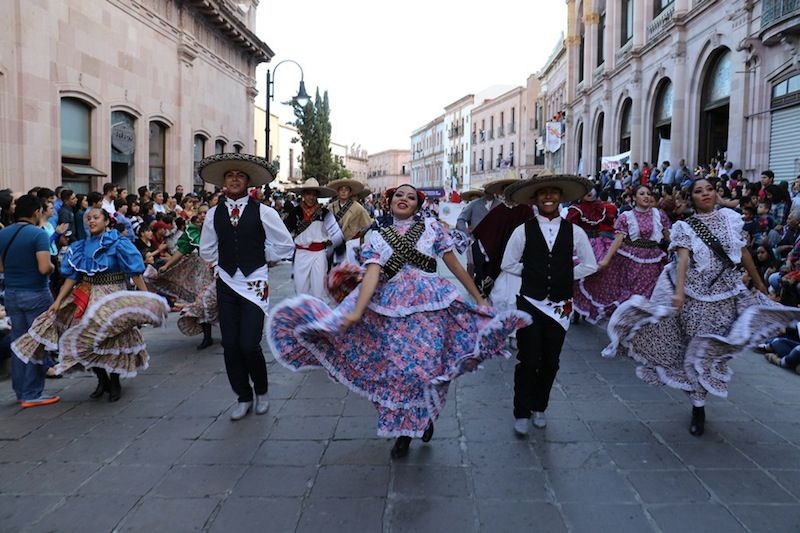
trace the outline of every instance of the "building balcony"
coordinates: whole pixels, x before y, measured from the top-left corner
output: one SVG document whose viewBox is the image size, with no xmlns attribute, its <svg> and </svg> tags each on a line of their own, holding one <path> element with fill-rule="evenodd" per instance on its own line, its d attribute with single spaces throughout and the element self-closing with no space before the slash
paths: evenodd
<svg viewBox="0 0 800 533">
<path fill-rule="evenodd" d="M 760 36 L 763 42 L 769 46 L 774 45 L 779 43 L 782 37 L 788 34 L 800 34 L 800 0 L 762 0 L 761 27 Z"/>
<path fill-rule="evenodd" d="M 490 130 L 489 132 L 488 139 L 490 140 L 494 140 L 495 136 L 494 135 L 494 130 Z"/>
<path fill-rule="evenodd" d="M 673 23 L 672 18 L 675 11 L 675 5 L 673 3 L 662 11 L 662 12 L 649 23 L 647 27 L 647 36 L 648 42 L 652 42 L 666 32 L 666 31 Z"/>
<path fill-rule="evenodd" d="M 514 122 L 510 122 L 508 125 L 508 133 L 511 134 L 515 134 L 516 132 L 516 125 Z"/>
<path fill-rule="evenodd" d="M 504 126 L 499 126 L 497 129 L 497 135 L 498 137 L 502 137 L 505 136 Z"/>
<path fill-rule="evenodd" d="M 622 64 L 629 59 L 633 44 L 633 40 L 632 38 L 618 50 L 615 55 L 615 61 L 617 66 Z"/>
<path fill-rule="evenodd" d="M 605 72 L 605 64 L 603 63 L 596 68 L 593 73 L 593 84 L 595 84 L 601 80 L 602 80 L 603 76 Z"/>
</svg>

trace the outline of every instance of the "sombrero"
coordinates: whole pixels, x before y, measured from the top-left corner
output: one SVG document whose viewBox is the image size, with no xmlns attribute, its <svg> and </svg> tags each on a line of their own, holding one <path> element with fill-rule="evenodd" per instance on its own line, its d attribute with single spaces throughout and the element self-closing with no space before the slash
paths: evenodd
<svg viewBox="0 0 800 533">
<path fill-rule="evenodd" d="M 198 173 L 203 181 L 220 187 L 224 187 L 224 174 L 229 171 L 234 170 L 243 172 L 248 175 L 250 179 L 248 185 L 254 187 L 265 185 L 275 179 L 276 173 L 271 163 L 264 158 L 242 153 L 223 153 L 204 158 L 198 164 Z"/>
<path fill-rule="evenodd" d="M 356 180 L 350 179 L 339 179 L 329 182 L 327 185 L 327 187 L 337 192 L 340 187 L 345 186 L 350 187 L 352 196 L 358 196 L 365 187 L 364 184 Z"/>
<path fill-rule="evenodd" d="M 506 187 L 518 182 L 522 180 L 520 179 L 513 170 L 508 170 L 505 174 L 503 178 L 491 181 L 484 185 L 484 191 L 491 194 L 503 194 Z"/>
<path fill-rule="evenodd" d="M 469 202 L 484 195 L 484 191 L 479 189 L 469 189 L 460 193 L 461 200 L 465 202 Z"/>
<path fill-rule="evenodd" d="M 372 194 L 371 190 L 365 187 L 365 188 L 358 193 L 358 197 L 362 200 L 366 199 L 366 198 Z"/>
<path fill-rule="evenodd" d="M 591 188 L 590 182 L 584 178 L 572 175 L 557 175 L 546 172 L 539 175 L 519 182 L 509 187 L 505 192 L 507 198 L 516 203 L 521 204 L 533 204 L 538 190 L 546 187 L 550 187 L 560 189 L 562 193 L 562 201 L 567 202 L 577 200 L 586 195 Z"/>
<path fill-rule="evenodd" d="M 337 196 L 337 191 L 327 187 L 321 186 L 316 178 L 309 178 L 298 186 L 287 190 L 301 195 L 303 191 L 312 190 L 316 192 L 319 198 L 328 198 Z"/>
</svg>

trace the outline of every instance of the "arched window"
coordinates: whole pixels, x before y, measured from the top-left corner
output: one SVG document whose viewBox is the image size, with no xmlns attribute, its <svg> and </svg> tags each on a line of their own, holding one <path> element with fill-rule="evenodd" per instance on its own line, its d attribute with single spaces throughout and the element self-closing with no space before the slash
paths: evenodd
<svg viewBox="0 0 800 533">
<path fill-rule="evenodd" d="M 151 121 L 149 125 L 149 160 L 148 187 L 151 192 L 163 192 L 165 189 L 165 165 L 166 143 L 167 126 L 161 122 L 157 121 Z"/>
<path fill-rule="evenodd" d="M 667 140 L 671 139 L 672 108 L 673 94 L 673 87 L 670 79 L 664 79 L 659 84 L 656 93 L 653 115 L 653 124 L 652 147 L 651 160 L 654 167 L 660 164 L 659 158 L 661 139 Z"/>
<path fill-rule="evenodd" d="M 197 168 L 199 163 L 203 158 L 205 154 L 205 150 L 206 138 L 202 135 L 197 134 L 194 138 L 194 147 L 193 158 L 194 162 L 193 185 L 194 192 L 198 193 L 202 191 L 204 187 L 204 183 L 200 177 Z"/>
<path fill-rule="evenodd" d="M 135 168 L 136 128 L 136 117 L 124 111 L 112 111 L 111 116 L 111 181 L 120 189 L 125 188 L 129 190 L 135 190 Z"/>
<path fill-rule="evenodd" d="M 225 153 L 226 144 L 225 141 L 221 140 L 216 140 L 215 143 L 215 154 L 220 154 Z"/>
<path fill-rule="evenodd" d="M 235 154 L 236 153 L 241 153 L 243 148 L 241 144 L 234 144 L 233 146 Z"/>
<path fill-rule="evenodd" d="M 632 100 L 628 97 L 624 102 L 621 109 L 620 120 L 619 148 L 618 152 L 623 153 L 630 150 L 631 142 L 632 120 L 631 118 L 632 114 Z"/>
<path fill-rule="evenodd" d="M 600 113 L 597 122 L 595 138 L 595 144 L 596 148 L 595 153 L 595 174 L 599 173 L 601 169 L 601 159 L 603 155 L 604 116 L 604 113 Z"/>
<path fill-rule="evenodd" d="M 702 164 L 710 162 L 712 158 L 724 158 L 727 150 L 729 123 L 731 84 L 731 54 L 729 49 L 721 48 L 710 57 L 701 88 L 701 108 L 698 162 Z"/>
<path fill-rule="evenodd" d="M 60 138 L 62 169 L 62 184 L 78 193 L 87 193 L 92 189 L 90 178 L 106 176 L 103 172 L 91 166 L 91 122 L 93 108 L 82 100 L 70 97 L 63 97 L 60 102 Z"/>
</svg>

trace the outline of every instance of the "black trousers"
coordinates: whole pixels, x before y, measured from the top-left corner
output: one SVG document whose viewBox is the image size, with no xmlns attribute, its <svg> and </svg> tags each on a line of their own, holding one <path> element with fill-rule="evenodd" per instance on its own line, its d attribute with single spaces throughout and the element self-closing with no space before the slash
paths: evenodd
<svg viewBox="0 0 800 533">
<path fill-rule="evenodd" d="M 233 390 L 238 396 L 238 402 L 253 401 L 253 389 L 256 395 L 266 394 L 268 390 L 268 381 L 266 364 L 260 344 L 262 338 L 264 323 L 264 314 L 261 308 L 238 294 L 218 278 L 217 283 L 217 292 L 220 328 L 227 376 Z"/>
<path fill-rule="evenodd" d="M 515 368 L 514 383 L 514 418 L 530 418 L 533 411 L 544 412 L 548 405 L 550 393 L 559 367 L 560 353 L 567 333 L 558 323 L 544 314 L 522 297 L 517 296 L 517 308 L 533 316 L 533 324 L 517 331 L 518 363 Z"/>
</svg>

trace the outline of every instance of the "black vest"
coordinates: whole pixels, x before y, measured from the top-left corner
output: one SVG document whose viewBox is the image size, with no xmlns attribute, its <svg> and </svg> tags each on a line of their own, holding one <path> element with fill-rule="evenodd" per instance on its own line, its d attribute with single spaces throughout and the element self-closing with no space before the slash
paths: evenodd
<svg viewBox="0 0 800 533">
<path fill-rule="evenodd" d="M 534 218 L 525 223 L 525 232 L 526 242 L 522 257 L 523 268 L 521 294 L 537 300 L 549 299 L 557 302 L 573 298 L 573 231 L 572 224 L 562 219 L 559 231 L 552 250 L 549 250 L 538 221 Z"/>
<path fill-rule="evenodd" d="M 223 198 L 218 205 L 214 215 L 214 225 L 218 239 L 218 263 L 221 268 L 232 277 L 239 268 L 246 277 L 266 264 L 265 249 L 266 236 L 260 217 L 260 204 L 251 198 L 242 211 L 237 227 L 231 225 L 229 212 Z"/>
</svg>

